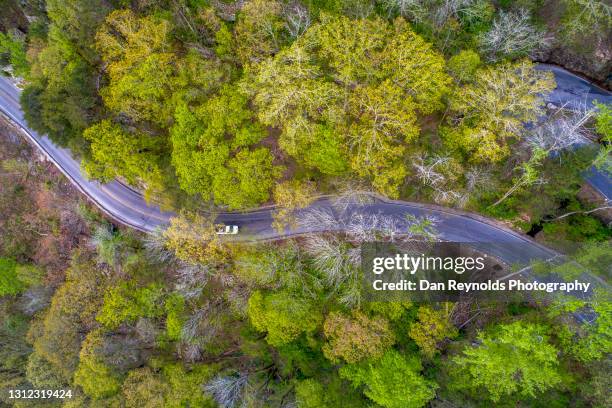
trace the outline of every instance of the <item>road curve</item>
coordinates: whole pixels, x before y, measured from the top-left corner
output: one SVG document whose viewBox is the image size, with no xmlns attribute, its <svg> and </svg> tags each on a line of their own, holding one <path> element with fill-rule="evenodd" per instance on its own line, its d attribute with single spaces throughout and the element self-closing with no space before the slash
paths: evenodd
<svg viewBox="0 0 612 408">
<path fill-rule="evenodd" d="M 332 213 L 336 216 L 345 218 L 345 223 L 357 213 L 373 215 L 388 215 L 401 219 L 410 214 L 418 217 L 427 216 L 436 220 L 436 227 L 442 240 L 459 242 L 486 243 L 492 247 L 491 253 L 506 262 L 523 264 L 534 259 L 548 259 L 555 256 L 555 252 L 537 243 L 529 238 L 481 216 L 432 205 L 377 199 L 368 204 L 352 207 L 345 213 L 339 215 L 329 198 L 323 198 L 312 205 L 307 211 L 319 211 Z M 22 129 L 25 134 L 62 172 L 73 184 L 105 213 L 122 224 L 144 232 L 149 232 L 160 226 L 167 225 L 174 213 L 162 211 L 156 205 L 148 205 L 139 193 L 116 181 L 106 184 L 88 180 L 81 172 L 79 161 L 74 159 L 68 150 L 55 145 L 45 136 L 41 136 L 27 127 L 19 101 L 20 91 L 6 78 L 0 77 L 0 111 Z M 280 234 L 272 228 L 272 211 L 269 207 L 242 213 L 222 213 L 218 215 L 218 222 L 235 224 L 241 227 L 241 235 L 248 239 L 265 240 L 323 230 L 325 226 L 300 228 Z M 612 104 L 612 96 L 605 91 L 568 72 L 557 67 L 540 65 L 540 69 L 551 69 L 559 82 L 559 88 L 551 93 L 547 99 L 556 104 L 578 100 L 585 100 L 590 103 L 593 99 Z M 339 223 L 339 228 L 346 224 Z"/>
<path fill-rule="evenodd" d="M 560 106 L 564 105 L 571 109 L 581 109 L 592 106 L 594 102 L 612 105 L 612 93 L 558 66 L 546 64 L 538 64 L 537 68 L 541 70 L 547 70 L 553 72 L 558 87 L 547 96 L 547 102 Z M 591 168 L 585 175 L 586 181 L 602 195 L 607 201 L 612 201 L 612 181 L 609 176 L 595 168 Z"/>
</svg>

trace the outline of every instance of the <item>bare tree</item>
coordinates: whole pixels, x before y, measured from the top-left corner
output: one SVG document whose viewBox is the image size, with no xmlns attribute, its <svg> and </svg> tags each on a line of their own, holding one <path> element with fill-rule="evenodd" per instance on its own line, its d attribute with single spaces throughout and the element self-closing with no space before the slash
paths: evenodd
<svg viewBox="0 0 612 408">
<path fill-rule="evenodd" d="M 41 286 L 34 286 L 26 291 L 20 296 L 18 305 L 20 310 L 27 315 L 33 315 L 37 312 L 46 308 L 50 303 L 51 298 L 53 294 L 53 289 Z"/>
<path fill-rule="evenodd" d="M 486 170 L 481 167 L 474 166 L 468 169 L 465 174 L 466 180 L 466 186 L 468 191 L 471 192 L 478 190 L 481 186 L 487 184 L 490 180 L 490 174 Z"/>
<path fill-rule="evenodd" d="M 198 296 L 214 272 L 208 265 L 183 262 L 181 262 L 175 272 L 176 277 L 175 284 L 175 290 L 187 299 Z"/>
<path fill-rule="evenodd" d="M 311 25 L 311 17 L 308 9 L 304 5 L 297 1 L 293 1 L 293 2 L 286 4 L 284 8 L 284 12 L 286 23 L 286 27 L 291 37 L 296 38 L 303 34 Z"/>
<path fill-rule="evenodd" d="M 203 386 L 203 390 L 211 395 L 220 407 L 225 408 L 234 408 L 238 407 L 245 394 L 249 378 L 247 373 L 237 373 L 236 375 L 228 376 L 217 376 Z"/>
<path fill-rule="evenodd" d="M 300 228 L 311 231 L 338 231 L 342 230 L 342 225 L 337 216 L 333 213 L 331 209 L 324 207 L 317 207 L 301 212 L 297 222 Z"/>
<path fill-rule="evenodd" d="M 344 183 L 339 187 L 339 192 L 332 200 L 332 204 L 334 208 L 341 213 L 345 213 L 351 208 L 358 207 L 362 207 L 366 205 L 371 204 L 375 201 L 375 194 L 364 185 L 352 182 Z"/>
<path fill-rule="evenodd" d="M 165 236 L 165 229 L 161 227 L 157 227 L 151 232 L 146 235 L 144 239 L 144 245 L 148 254 L 152 260 L 162 263 L 167 263 L 175 260 L 176 259 L 173 251 L 167 248 L 166 243 L 167 239 Z"/>
<path fill-rule="evenodd" d="M 418 239 L 420 234 L 414 226 L 425 221 L 435 224 L 436 220 L 431 217 L 400 217 L 379 212 L 375 213 L 363 211 L 359 208 L 348 210 L 344 213 L 336 214 L 329 208 L 323 207 L 308 210 L 304 212 L 298 221 L 301 228 L 313 232 L 344 232 L 353 243 L 359 244 L 365 242 L 370 242 L 383 239 L 392 242 Z"/>
<path fill-rule="evenodd" d="M 550 153 L 562 150 L 577 144 L 583 144 L 587 141 L 589 131 L 584 125 L 594 116 L 594 110 L 590 109 L 583 109 L 576 111 L 568 111 L 563 109 L 559 109 L 545 121 L 528 132 L 525 139 L 530 145 L 544 150 Z"/>
<path fill-rule="evenodd" d="M 423 22 L 427 15 L 427 9 L 424 4 L 423 0 L 380 0 L 379 2 L 387 11 L 390 16 L 396 13 L 416 23 Z"/>
<path fill-rule="evenodd" d="M 496 61 L 504 57 L 511 56 L 523 56 L 528 55 L 534 58 L 537 53 L 542 51 L 550 45 L 550 38 L 546 36 L 545 32 L 536 28 L 530 21 L 530 16 L 528 11 L 524 9 L 520 9 L 517 11 L 509 11 L 511 12 L 500 11 L 499 15 L 494 21 L 490 30 L 480 37 L 480 44 L 482 51 L 486 54 L 489 61 Z"/>
<path fill-rule="evenodd" d="M 328 286 L 332 287 L 334 291 L 339 293 L 338 299 L 340 303 L 348 307 L 357 307 L 361 302 L 361 285 L 359 264 L 361 260 L 361 250 L 348 242 L 340 240 L 335 237 L 324 237 L 316 235 L 309 237 L 305 245 L 305 250 L 313 256 L 316 268 L 325 276 L 325 280 Z"/>
<path fill-rule="evenodd" d="M 311 235 L 307 240 L 304 247 L 307 252 L 314 257 L 315 268 L 324 273 L 328 284 L 337 287 L 342 283 L 355 267 L 359 265 L 361 258 L 360 250 L 348 243 L 341 241 L 335 237 L 324 237 L 317 235 Z"/>
<path fill-rule="evenodd" d="M 439 6 L 433 8 L 432 13 L 432 20 L 435 27 L 440 28 L 452 17 L 457 17 L 461 14 L 475 15 L 475 9 L 472 7 L 478 0 L 443 0 Z"/>
<path fill-rule="evenodd" d="M 543 161 L 549 153 L 544 150 L 536 147 L 529 161 L 523 163 L 516 168 L 520 172 L 518 176 L 513 179 L 513 184 L 506 192 L 503 196 L 489 207 L 494 207 L 500 204 L 513 194 L 515 192 L 521 188 L 544 184 L 545 181 L 539 170 Z"/>
<path fill-rule="evenodd" d="M 432 157 L 427 157 L 422 155 L 414 156 L 412 163 L 419 181 L 434 190 L 434 198 L 437 202 L 448 203 L 452 203 L 465 201 L 466 195 L 456 191 L 448 186 L 457 180 L 449 180 L 448 172 L 448 167 L 452 160 L 450 157 L 437 155 Z"/>
<path fill-rule="evenodd" d="M 476 18 L 479 8 L 478 6 L 479 0 L 379 0 L 379 4 L 386 10 L 389 16 L 398 14 L 416 23 L 430 22 L 436 29 L 442 28 L 451 17 L 457 17 L 461 15 Z"/>
<path fill-rule="evenodd" d="M 201 347 L 197 344 L 193 344 L 184 342 L 181 342 L 178 346 L 178 353 L 182 360 L 192 363 L 201 360 L 203 355 Z"/>
<path fill-rule="evenodd" d="M 135 329 L 135 333 L 142 343 L 149 346 L 155 346 L 155 341 L 159 335 L 161 330 L 151 319 L 147 318 L 141 318 L 136 322 Z"/>
</svg>

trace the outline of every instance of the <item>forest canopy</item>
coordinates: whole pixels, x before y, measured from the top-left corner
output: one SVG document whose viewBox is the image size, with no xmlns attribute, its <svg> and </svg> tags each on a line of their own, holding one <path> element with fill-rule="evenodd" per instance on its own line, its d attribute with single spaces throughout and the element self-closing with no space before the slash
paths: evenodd
<svg viewBox="0 0 612 408">
<path fill-rule="evenodd" d="M 21 106 L 29 127 L 76 155 L 87 177 L 106 183 L 116 179 L 143 193 L 148 203 L 176 212 L 166 228 L 144 234 L 110 223 L 47 164 L 7 128 L 0 128 L 0 400 L 1 406 L 126 407 L 318 408 L 371 407 L 600 407 L 609 405 L 612 342 L 610 293 L 597 287 L 589 298 L 555 297 L 519 302 L 481 302 L 475 299 L 425 304 L 407 301 L 375 302 L 362 295 L 361 245 L 379 240 L 404 245 L 441 240 L 438 218 L 359 212 L 384 198 L 465 210 L 533 236 L 534 240 L 565 254 L 550 262 L 499 266 L 510 274 L 524 267 L 538 277 L 552 274 L 574 278 L 587 270 L 595 281 L 609 279 L 611 228 L 600 217 L 608 205 L 592 201 L 583 174 L 591 167 L 610 173 L 612 107 L 599 103 L 579 109 L 554 104 L 546 98 L 557 85 L 553 74 L 538 62 L 558 63 L 609 87 L 612 9 L 604 0 L 134 0 L 0 0 L 0 71 L 22 87 Z M 278 240 L 248 243 L 218 234 L 217 213 L 251 210 Z M 60 401 L 9 401 L 7 389 L 70 389 L 73 397 Z M 252 238 L 259 231 L 240 224 L 240 237 Z M 330 207 L 312 205 L 323 196 Z"/>
</svg>

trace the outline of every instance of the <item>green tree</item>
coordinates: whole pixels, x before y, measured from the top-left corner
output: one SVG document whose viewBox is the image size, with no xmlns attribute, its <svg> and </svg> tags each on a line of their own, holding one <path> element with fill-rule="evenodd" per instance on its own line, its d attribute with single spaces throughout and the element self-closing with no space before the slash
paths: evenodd
<svg viewBox="0 0 612 408">
<path fill-rule="evenodd" d="M 31 128 L 42 134 L 47 134 L 55 142 L 62 146 L 71 148 L 75 153 L 83 153 L 87 151 L 87 145 L 81 137 L 83 130 L 97 117 L 98 99 L 96 88 L 95 70 L 81 55 L 75 45 L 65 38 L 65 34 L 54 25 L 50 25 L 46 45 L 43 49 L 33 55 L 28 84 L 21 95 L 21 105 L 24 111 L 24 116 Z"/>
<path fill-rule="evenodd" d="M 108 1 L 101 0 L 45 0 L 46 12 L 52 24 L 60 30 L 66 38 L 76 46 L 82 56 L 92 65 L 96 62 L 97 55 L 94 49 L 94 38 L 96 31 L 103 21 L 105 17 L 112 9 Z"/>
<path fill-rule="evenodd" d="M 117 394 L 121 388 L 122 379 L 119 373 L 101 359 L 96 352 L 96 348 L 100 347 L 103 337 L 98 329 L 89 333 L 83 342 L 81 351 L 79 357 L 79 364 L 74 376 L 74 383 L 82 388 L 86 395 L 94 399 L 103 399 Z"/>
<path fill-rule="evenodd" d="M 339 378 L 336 373 L 328 378 L 323 379 L 323 382 L 313 378 L 298 381 L 295 386 L 295 392 L 297 408 L 340 408 L 344 407 L 359 408 L 364 408 L 368 406 L 368 402 L 362 397 L 361 393 L 347 386 L 346 382 Z"/>
<path fill-rule="evenodd" d="M 91 142 L 91 158 L 84 161 L 83 167 L 88 176 L 107 182 L 119 177 L 123 178 L 133 185 L 142 185 L 151 190 L 159 190 L 162 178 L 159 161 L 160 143 L 163 147 L 163 141 L 143 133 L 135 133 L 126 131 L 122 126 L 109 120 L 104 120 L 84 130 L 83 137 Z"/>
<path fill-rule="evenodd" d="M 33 350 L 27 341 L 26 335 L 28 328 L 28 320 L 26 316 L 11 311 L 6 303 L 0 304 L 0 387 L 7 389 L 21 388 L 27 386 L 26 367 L 28 356 Z M 8 400 L 8 395 L 1 395 L 0 401 L 7 404 L 12 400 Z"/>
<path fill-rule="evenodd" d="M 595 129 L 601 138 L 600 142 L 601 146 L 597 156 L 593 164 L 600 170 L 606 171 L 607 173 L 612 174 L 612 161 L 611 157 L 612 151 L 612 106 L 598 103 L 596 106 L 598 110 L 596 117 Z"/>
<path fill-rule="evenodd" d="M 465 348 L 462 354 L 451 359 L 453 364 L 451 384 L 452 388 L 465 390 L 475 397 L 481 395 L 496 403 L 503 398 L 534 398 L 539 394 L 561 383 L 561 375 L 559 369 L 558 350 L 548 342 L 547 328 L 542 325 L 519 322 L 498 325 L 478 336 L 479 345 Z"/>
<path fill-rule="evenodd" d="M 435 390 L 438 386 L 433 382 L 424 378 L 421 374 L 422 364 L 416 356 L 406 357 L 391 348 L 381 358 L 373 360 L 367 360 L 355 365 L 347 365 L 340 368 L 339 372 L 341 377 L 350 381 L 354 387 L 365 386 L 364 394 L 377 404 L 387 408 L 397 408 L 424 407 L 435 395 Z"/>
<path fill-rule="evenodd" d="M 180 337 L 185 318 L 185 301 L 183 297 L 175 293 L 166 298 L 165 302 L 166 320 L 166 330 L 168 337 L 172 340 L 178 340 Z"/>
<path fill-rule="evenodd" d="M 251 323 L 258 331 L 267 333 L 266 338 L 269 344 L 277 347 L 288 343 L 294 340 L 303 333 L 312 334 L 318 328 L 322 318 L 321 313 L 312 302 L 289 293 L 280 291 L 275 293 L 265 294 L 260 291 L 255 291 L 248 300 L 248 313 Z"/>
<path fill-rule="evenodd" d="M 181 408 L 187 406 L 194 407 L 213 408 L 216 406 L 211 397 L 205 394 L 202 390 L 202 386 L 214 375 L 218 368 L 213 365 L 195 364 L 186 367 L 180 362 L 167 364 L 162 366 L 162 372 L 166 380 L 170 387 L 166 397 L 165 406 L 171 408 Z"/>
<path fill-rule="evenodd" d="M 4 60 L 5 55 L 12 69 L 12 75 L 15 77 L 24 77 L 29 71 L 29 64 L 26 58 L 26 49 L 25 42 L 13 35 L 7 34 L 0 32 L 0 60 Z"/>
<path fill-rule="evenodd" d="M 592 35 L 602 38 L 604 32 L 608 32 L 612 27 L 612 6 L 604 0 L 563 0 L 562 2 L 565 8 L 561 21 L 561 29 L 564 39 L 577 44 L 584 45 L 580 40 L 587 36 Z"/>
<path fill-rule="evenodd" d="M 137 287 L 134 282 L 122 282 L 116 286 L 109 288 L 104 295 L 104 302 L 102 307 L 97 315 L 96 320 L 111 329 L 116 329 L 121 323 L 134 323 L 138 318 L 143 317 L 151 318 L 161 316 L 163 312 L 162 304 L 163 296 L 163 287 L 158 284 L 150 284 L 144 287 Z"/>
<path fill-rule="evenodd" d="M 246 96 L 228 84 L 216 95 L 207 100 L 204 104 L 192 110 L 185 104 L 179 105 L 175 114 L 175 124 L 170 132 L 173 147 L 172 160 L 182 189 L 191 194 L 198 194 L 205 199 L 213 198 L 217 204 L 224 204 L 234 209 L 257 205 L 268 200 L 269 192 L 280 169 L 272 164 L 273 157 L 267 148 L 261 147 L 254 149 L 248 149 L 266 136 L 263 127 L 252 120 L 252 113 L 248 110 Z"/>
<path fill-rule="evenodd" d="M 26 289 L 26 285 L 18 278 L 17 269 L 18 264 L 13 260 L 5 258 L 0 258 L 0 297 L 9 295 L 14 296 L 22 292 Z"/>
</svg>

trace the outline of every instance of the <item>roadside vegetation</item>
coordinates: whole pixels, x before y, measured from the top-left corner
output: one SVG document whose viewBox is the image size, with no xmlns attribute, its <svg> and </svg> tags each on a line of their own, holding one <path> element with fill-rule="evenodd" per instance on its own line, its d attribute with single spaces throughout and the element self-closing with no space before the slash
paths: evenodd
<svg viewBox="0 0 612 408">
<path fill-rule="evenodd" d="M 545 60 L 558 52 L 575 55 L 574 62 L 600 60 L 604 66 L 611 59 L 596 51 L 610 42 L 611 8 L 606 2 L 591 0 L 493 2 L 486 0 L 421 0 L 253 1 L 137 2 L 130 5 L 112 1 L 53 1 L 11 3 L 4 12 L 0 54 L 9 72 L 26 79 L 22 103 L 29 125 L 83 158 L 83 170 L 91 177 L 104 181 L 120 178 L 145 192 L 145 197 L 167 209 L 251 208 L 283 198 L 280 185 L 308 185 L 315 193 L 337 193 L 340 186 L 356 183 L 384 196 L 464 208 L 501 219 L 526 232 L 542 228 L 543 224 L 570 211 L 586 212 L 596 206 L 575 199 L 581 185 L 580 174 L 593 163 L 609 162 L 609 149 L 568 149 L 579 139 L 609 140 L 609 127 L 594 124 L 610 120 L 605 107 L 574 112 L 544 104 L 541 95 L 555 88 L 553 76 L 535 69 L 532 60 Z M 570 240 L 609 236 L 594 217 L 577 215 L 558 221 L 555 231 Z M 584 69 L 587 74 L 599 78 L 598 73 Z M 33 22 L 23 25 L 26 14 Z"/>
<path fill-rule="evenodd" d="M 435 219 L 408 219 L 400 222 L 366 214 L 348 219 L 345 234 L 324 234 L 265 244 L 231 244 L 219 242 L 211 220 L 188 212 L 175 219 L 169 229 L 142 237 L 91 215 L 82 217 L 87 231 L 79 246 L 71 250 L 59 282 L 47 283 L 49 273 L 35 260 L 13 261 L 10 245 L 0 246 L 1 308 L 1 389 L 72 389 L 70 401 L 28 401 L 28 406 L 103 407 L 356 407 L 489 406 L 502 404 L 532 406 L 601 406 L 607 401 L 610 343 L 610 301 L 608 292 L 597 292 L 588 302 L 562 297 L 525 303 L 487 303 L 472 298 L 453 303 L 371 302 L 361 296 L 360 244 L 379 239 L 402 245 L 437 239 Z M 582 271 L 577 262 L 605 278 L 610 260 L 610 243 L 594 243 L 552 270 L 570 277 Z M 336 222 L 323 212 L 311 211 L 302 223 Z M 536 264 L 535 273 L 550 273 L 551 264 Z M 577 312 L 592 318 L 587 325 L 575 320 Z"/>
</svg>

